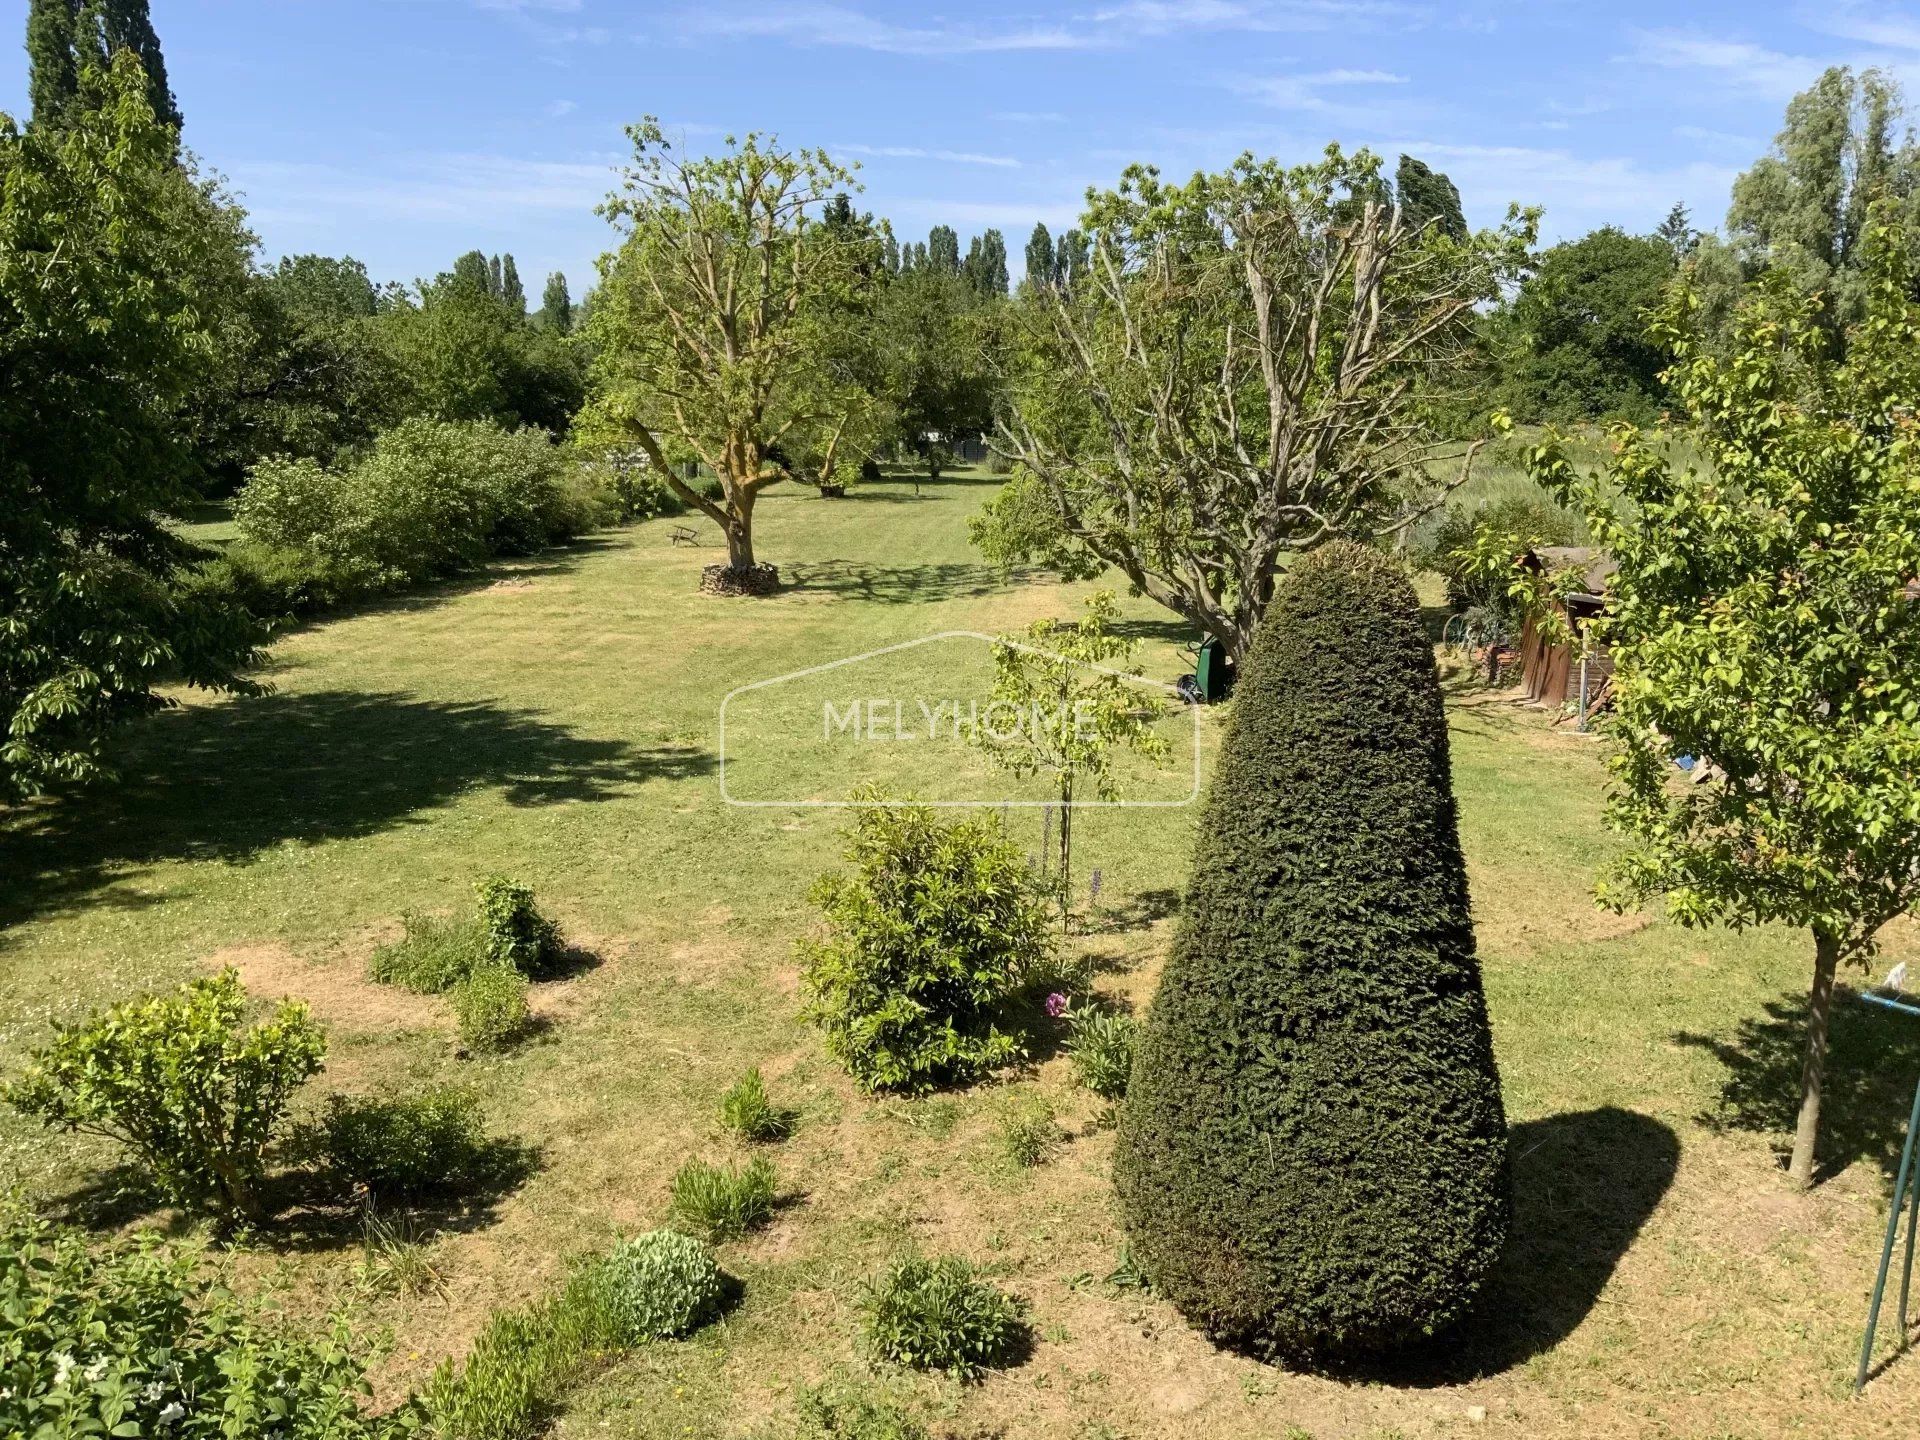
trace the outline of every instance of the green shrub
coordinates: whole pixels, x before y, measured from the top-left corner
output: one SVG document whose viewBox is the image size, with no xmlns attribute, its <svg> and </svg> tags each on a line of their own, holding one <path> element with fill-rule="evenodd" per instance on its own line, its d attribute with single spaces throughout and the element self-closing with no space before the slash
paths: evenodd
<svg viewBox="0 0 1920 1440">
<path fill-rule="evenodd" d="M 1115 1158 L 1115 1180 L 1130 1246 L 1157 1291 L 1215 1338 L 1268 1354 L 1336 1358 L 1389 1350 L 1435 1332 L 1465 1310 L 1495 1263 L 1508 1227 L 1505 1120 L 1477 963 L 1434 657 L 1406 576 L 1382 553 L 1341 542 L 1297 562 L 1280 584 L 1240 684 L 1198 833 L 1184 918 L 1141 1037 Z"/>
<path fill-rule="evenodd" d="M 513 1180 L 524 1167 L 526 1158 L 521 1146 L 486 1135 L 478 1099 L 467 1091 L 445 1086 L 398 1098 L 330 1096 L 323 1116 L 299 1130 L 294 1147 L 341 1186 L 362 1186 L 382 1203 L 479 1192 Z"/>
<path fill-rule="evenodd" d="M 376 588 L 378 577 L 366 568 L 302 549 L 242 539 L 235 540 L 185 578 L 182 592 L 229 610 L 243 611 L 271 622 L 312 615 L 352 601 Z"/>
<path fill-rule="evenodd" d="M 1588 536 L 1583 520 L 1532 485 L 1532 493 L 1510 493 L 1472 507 L 1457 504 L 1449 506 L 1418 555 L 1422 567 L 1438 573 L 1446 581 L 1448 603 L 1453 610 L 1478 609 L 1511 621 L 1515 605 L 1503 586 L 1476 572 L 1468 557 L 1477 537 L 1486 532 L 1510 536 L 1516 551 L 1535 546 L 1561 546 L 1581 544 Z"/>
<path fill-rule="evenodd" d="M 403 917 L 404 934 L 400 940 L 375 949 L 369 969 L 373 979 L 422 994 L 442 994 L 488 963 L 488 935 L 479 920 L 451 921 L 409 913 Z"/>
<path fill-rule="evenodd" d="M 772 1141 L 786 1138 L 791 1132 L 793 1124 L 792 1112 L 774 1106 L 770 1100 L 760 1070 L 756 1067 L 749 1070 L 724 1093 L 721 1103 L 721 1120 L 727 1128 L 752 1141 Z"/>
<path fill-rule="evenodd" d="M 247 999 L 236 972 L 229 968 L 217 976 L 189 981 L 170 994 L 128 1000 L 56 1030 L 54 1041 L 33 1053 L 31 1069 L 5 1091 L 13 1105 L 53 1126 L 110 1137 L 128 1146 L 175 1203 L 229 1220 L 261 1221 L 266 1215 L 259 1189 L 268 1150 L 294 1091 L 322 1067 L 325 1037 L 302 1002 L 283 1000 L 269 1019 L 242 1029 Z"/>
<path fill-rule="evenodd" d="M 1125 1096 L 1133 1065 L 1139 1023 L 1130 1015 L 1112 1011 L 1074 1011 L 1069 1016 L 1070 1031 L 1066 1047 L 1070 1061 L 1081 1084 L 1101 1098 L 1118 1101 Z"/>
<path fill-rule="evenodd" d="M 856 810 L 846 852 L 849 870 L 824 876 L 813 893 L 826 918 L 827 937 L 801 943 L 808 1017 L 824 1029 L 829 1050 L 867 1090 L 922 1090 L 975 1077 L 1017 1058 L 1021 1046 L 996 1024 L 1029 975 L 1052 952 L 1045 900 L 1030 876 L 1024 857 L 992 817 L 979 815 L 942 822 L 928 806 L 875 804 Z"/>
<path fill-rule="evenodd" d="M 0 1434 L 15 1436 L 120 1435 L 198 1437 L 280 1434 L 288 1440 L 371 1440 L 401 1433 L 394 1419 L 373 1419 L 363 1412 L 368 1386 L 344 1325 L 324 1337 L 269 1320 L 196 1274 L 194 1251 L 153 1241 L 95 1246 L 85 1236 L 15 1214 L 0 1217 Z"/>
<path fill-rule="evenodd" d="M 846 1386 L 821 1386 L 802 1389 L 798 1403 L 798 1428 L 794 1440 L 929 1440 L 929 1431 L 891 1399 Z"/>
<path fill-rule="evenodd" d="M 1021 1168 L 1031 1168 L 1044 1163 L 1060 1145 L 1061 1133 L 1054 1110 L 1043 1101 L 1032 1100 L 1010 1107 L 999 1116 L 998 1126 L 1002 1148 L 1010 1161 Z"/>
<path fill-rule="evenodd" d="M 535 979 L 551 972 L 563 952 L 557 927 L 537 909 L 531 888 L 496 875 L 484 878 L 475 885 L 487 956 Z"/>
<path fill-rule="evenodd" d="M 961 1380 L 977 1379 L 985 1370 L 1008 1362 L 1023 1345 L 1027 1334 L 1024 1304 L 977 1277 L 971 1266 L 955 1256 L 932 1259 L 912 1254 L 895 1259 L 881 1278 L 866 1287 L 862 1305 L 863 1333 L 868 1349 L 876 1358 L 924 1370 L 941 1370 Z"/>
<path fill-rule="evenodd" d="M 605 1288 L 605 1308 L 620 1339 L 631 1344 L 681 1337 L 705 1325 L 718 1314 L 725 1298 L 725 1279 L 709 1251 L 696 1239 L 672 1230 L 655 1230 L 619 1244 L 597 1267 L 598 1280 Z"/>
<path fill-rule="evenodd" d="M 697 1160 L 687 1161 L 673 1177 L 671 1188 L 673 1215 L 716 1242 L 734 1238 L 767 1222 L 772 1217 L 776 1178 L 770 1160 L 758 1155 L 739 1168 L 723 1168 Z"/>
<path fill-rule="evenodd" d="M 530 1033 L 532 1022 L 527 1000 L 528 982 L 522 974 L 506 965 L 490 961 L 475 968 L 452 988 L 450 995 L 463 1047 L 472 1052 L 498 1051 L 509 1047 Z"/>
</svg>

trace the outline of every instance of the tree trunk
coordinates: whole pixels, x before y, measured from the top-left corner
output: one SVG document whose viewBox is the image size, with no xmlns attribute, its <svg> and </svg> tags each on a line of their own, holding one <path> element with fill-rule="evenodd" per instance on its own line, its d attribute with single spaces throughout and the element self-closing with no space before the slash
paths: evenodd
<svg viewBox="0 0 1920 1440">
<path fill-rule="evenodd" d="M 752 499 L 748 497 L 729 506 L 729 522 L 725 529 L 728 551 L 728 568 L 738 571 L 751 570 L 755 564 L 752 540 Z"/>
<path fill-rule="evenodd" d="M 1790 1177 L 1803 1188 L 1813 1184 L 1831 1003 L 1839 953 L 1839 939 L 1820 930 L 1815 930 L 1816 966 L 1810 995 L 1807 1036 L 1801 1084 L 1801 1100 L 1789 1172 Z"/>
</svg>

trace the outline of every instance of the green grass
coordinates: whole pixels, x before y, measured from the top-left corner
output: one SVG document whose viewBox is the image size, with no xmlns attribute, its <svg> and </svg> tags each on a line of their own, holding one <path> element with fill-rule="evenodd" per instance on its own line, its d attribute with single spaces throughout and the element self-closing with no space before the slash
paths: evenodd
<svg viewBox="0 0 1920 1440">
<path fill-rule="evenodd" d="M 10 816 L 0 834 L 0 1073 L 11 1073 L 53 1019 L 232 960 L 258 994 L 302 993 L 331 1034 L 327 1086 L 363 1092 L 457 1080 L 481 1096 L 490 1130 L 538 1148 L 542 1168 L 469 1223 L 417 1235 L 447 1300 L 367 1292 L 353 1247 L 263 1246 L 238 1257 L 242 1283 L 276 1285 L 312 1314 L 348 1302 L 367 1331 L 394 1329 L 380 1394 L 392 1399 L 468 1343 L 493 1308 L 525 1303 L 563 1283 L 568 1260 L 666 1220 L 674 1171 L 719 1132 L 715 1098 L 755 1065 L 798 1122 L 779 1154 L 783 1209 L 721 1256 L 745 1291 L 724 1325 L 636 1354 L 569 1400 L 568 1433 L 645 1437 L 786 1435 L 801 1391 L 857 1364 L 861 1285 L 906 1247 L 961 1254 L 1034 1305 L 1033 1356 L 961 1395 L 920 1379 L 906 1395 L 938 1434 L 1234 1436 L 1463 1433 L 1467 1407 L 1487 1407 L 1486 1432 L 1517 1435 L 1895 1434 L 1920 1400 L 1920 1363 L 1896 1364 L 1859 1405 L 1843 1399 L 1920 1033 L 1843 1003 L 1837 1020 L 1827 1184 L 1806 1198 L 1787 1190 L 1775 1158 L 1789 1120 L 1809 945 L 1793 934 L 1701 932 L 1596 914 L 1587 894 L 1606 853 L 1598 746 L 1503 704 L 1468 695 L 1451 707 L 1454 762 L 1496 1040 L 1514 1132 L 1521 1229 L 1486 1319 L 1455 1348 L 1482 1375 L 1404 1376 L 1353 1389 L 1214 1352 L 1152 1298 L 1099 1283 L 1122 1249 L 1108 1206 L 1106 1102 L 1080 1088 L 1055 1033 L 1011 1087 L 1055 1107 L 1065 1140 L 1042 1168 L 1008 1166 L 999 1143 L 1007 1086 L 902 1102 L 861 1098 L 799 1021 L 794 941 L 812 923 L 806 889 L 839 852 L 840 811 L 726 806 L 718 795 L 717 711 L 735 686 L 945 630 L 1001 631 L 1073 611 L 1090 588 L 996 574 L 966 544 L 965 519 L 991 491 L 989 477 L 964 472 L 936 486 L 893 481 L 835 502 L 777 489 L 759 507 L 759 547 L 796 585 L 770 601 L 715 601 L 694 592 L 699 569 L 724 552 L 672 546 L 655 522 L 290 634 L 275 647 L 269 696 L 228 702 L 194 695 L 129 734 L 118 790 Z M 442 913 L 492 870 L 524 880 L 588 961 L 531 991 L 537 1032 L 503 1055 L 457 1057 L 447 1002 L 371 983 L 366 966 L 408 912 Z M 1186 866 L 1191 810 L 1085 811 L 1076 826 L 1076 871 L 1103 870 L 1100 905 L 1075 935 L 1105 1006 L 1142 1010 L 1150 997 Z M 0 1168 L 47 1207 L 119 1224 L 139 1209 L 100 1181 L 115 1156 L 96 1142 L 41 1133 L 0 1112 Z M 1185 668 L 1183 627 L 1141 601 L 1125 602 L 1149 674 L 1168 681 Z M 892 756 L 901 780 L 950 780 L 953 755 Z M 1039 814 L 1014 810 L 1008 824 L 1038 852 Z"/>
</svg>

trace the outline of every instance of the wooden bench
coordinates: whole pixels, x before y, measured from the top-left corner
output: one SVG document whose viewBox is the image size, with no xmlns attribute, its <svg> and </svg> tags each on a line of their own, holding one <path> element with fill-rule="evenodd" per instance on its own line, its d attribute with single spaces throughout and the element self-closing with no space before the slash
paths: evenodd
<svg viewBox="0 0 1920 1440">
<path fill-rule="evenodd" d="M 682 545 L 698 546 L 700 542 L 699 537 L 693 527 L 686 525 L 675 525 L 671 528 L 670 537 L 670 544 L 677 546 Z"/>
</svg>

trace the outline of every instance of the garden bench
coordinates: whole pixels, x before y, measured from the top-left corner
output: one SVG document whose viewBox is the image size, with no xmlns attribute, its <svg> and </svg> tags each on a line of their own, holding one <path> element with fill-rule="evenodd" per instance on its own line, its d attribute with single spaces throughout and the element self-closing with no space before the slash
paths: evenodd
<svg viewBox="0 0 1920 1440">
<path fill-rule="evenodd" d="M 693 527 L 686 525 L 675 525 L 671 528 L 670 537 L 670 544 L 677 546 L 683 545 L 699 546 L 700 542 L 697 534 Z"/>
</svg>

